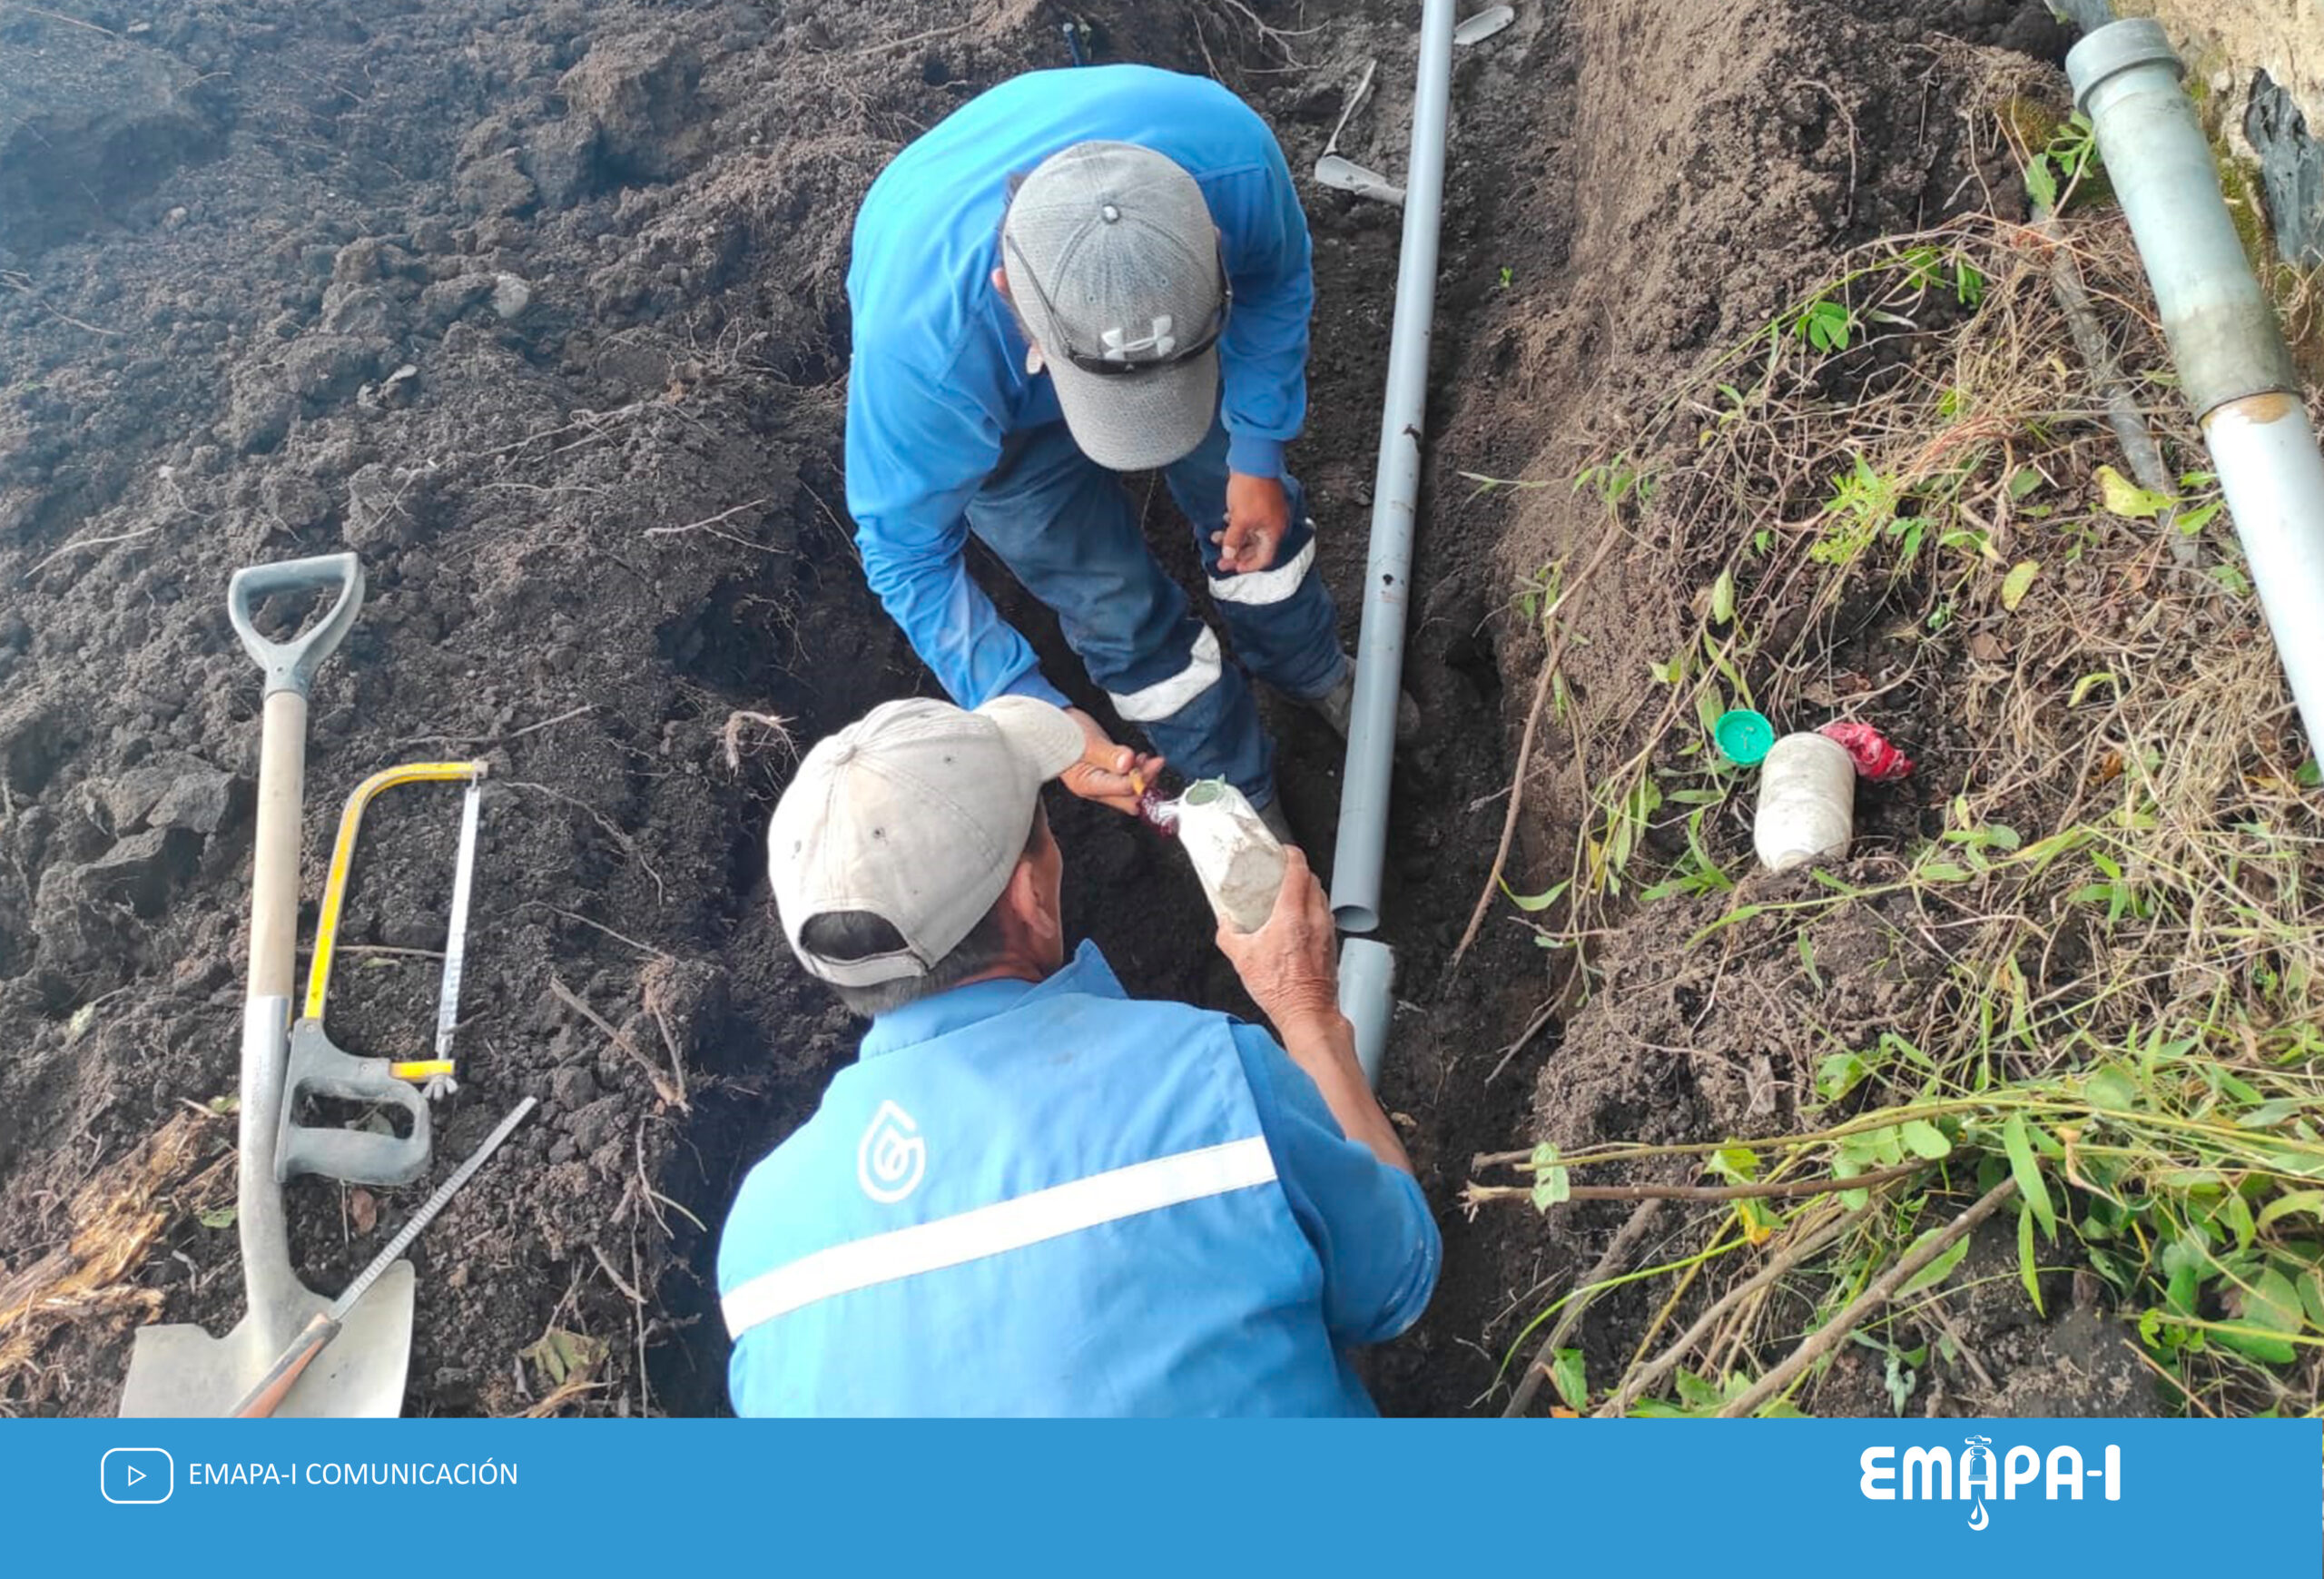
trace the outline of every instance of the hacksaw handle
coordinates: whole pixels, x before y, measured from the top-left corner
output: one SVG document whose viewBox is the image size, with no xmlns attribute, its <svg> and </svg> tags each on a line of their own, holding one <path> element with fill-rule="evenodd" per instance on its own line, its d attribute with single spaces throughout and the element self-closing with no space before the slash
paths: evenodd
<svg viewBox="0 0 2324 1579">
<path fill-rule="evenodd" d="M 271 1416 L 314 1358 L 340 1332 L 341 1324 L 326 1311 L 317 1313 L 241 1402 L 230 1413 L 229 1417 L 252 1418 Z"/>
</svg>

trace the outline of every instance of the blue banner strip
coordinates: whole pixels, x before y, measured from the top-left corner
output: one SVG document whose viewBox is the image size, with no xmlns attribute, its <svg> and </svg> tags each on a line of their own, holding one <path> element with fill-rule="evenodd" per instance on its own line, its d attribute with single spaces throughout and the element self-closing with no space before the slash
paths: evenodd
<svg viewBox="0 0 2324 1579">
<path fill-rule="evenodd" d="M 610 1421 L 0 1422 L 0 1497 L 10 1573 L 397 1575 L 712 1572 L 981 1571 L 1213 1574 L 1268 1570 L 1300 1574 L 1553 1574 L 1611 1562 L 1601 1573 L 1943 1574 L 1963 1579 L 2013 1573 L 2314 1575 L 2324 1570 L 2324 1426 L 2316 1422 L 2014 1421 L 1054 1423 Z"/>
</svg>

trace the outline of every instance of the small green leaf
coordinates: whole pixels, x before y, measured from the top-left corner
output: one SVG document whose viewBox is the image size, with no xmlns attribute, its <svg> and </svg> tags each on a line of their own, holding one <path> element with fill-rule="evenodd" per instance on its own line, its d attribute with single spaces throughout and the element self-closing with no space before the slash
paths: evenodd
<svg viewBox="0 0 2324 1579">
<path fill-rule="evenodd" d="M 2230 1301 L 2240 1306 L 2240 1319 L 2223 1324 L 2212 1333 L 2221 1342 L 2251 1357 L 2273 1364 L 2290 1364 L 2299 1357 L 2296 1347 L 2286 1338 L 2300 1330 L 2303 1318 L 2299 1293 L 2288 1278 L 2270 1268 L 2260 1268 L 2250 1279 L 2248 1288 L 2230 1289 Z"/>
<path fill-rule="evenodd" d="M 2324 1220 L 2324 1190 L 2303 1190 L 2287 1194 L 2269 1203 L 2258 1215 L 2257 1227 L 2263 1231 L 2283 1218 L 2297 1213 Z"/>
<path fill-rule="evenodd" d="M 2056 1228 L 2053 1207 L 2034 1156 L 2024 1115 L 2014 1114 L 2004 1122 L 2003 1138 L 2011 1169 L 2029 1209 L 2038 1220 L 2046 1239 L 2054 1243 Z"/>
<path fill-rule="evenodd" d="M 1966 880 L 1970 873 L 1961 866 L 1949 863 L 1934 862 L 1925 864 L 1917 869 L 1916 875 L 1925 880 L 1939 882 L 1957 882 Z"/>
<path fill-rule="evenodd" d="M 213 1229 L 222 1229 L 233 1227 L 238 1219 L 238 1209 L 232 1205 L 198 1213 L 198 1220 L 203 1227 Z"/>
<path fill-rule="evenodd" d="M 1898 1295 L 1905 1295 L 1934 1288 L 1943 1283 L 1965 1256 L 1971 1245 L 1971 1237 L 1965 1234 L 1898 1288 Z M 1925 1243 L 1944 1230 L 1941 1227 L 1930 1229 L 1919 1236 L 1906 1250 L 1905 1257 L 1909 1256 Z"/>
<path fill-rule="evenodd" d="M 213 1097 L 205 1104 L 209 1111 L 219 1116 L 231 1116 L 239 1113 L 241 1103 L 239 1095 L 229 1094 Z"/>
<path fill-rule="evenodd" d="M 1735 608 L 1735 588 L 1732 569 L 1723 569 L 1714 584 L 1711 594 L 1710 607 L 1711 617 L 1715 621 L 1724 624 L 1733 619 Z"/>
<path fill-rule="evenodd" d="M 2129 1111 L 2137 1105 L 2138 1090 L 2129 1075 L 2117 1067 L 2106 1066 L 2092 1071 L 2086 1076 L 2083 1084 L 2083 1094 L 2094 1107 L 2113 1111 Z"/>
<path fill-rule="evenodd" d="M 1816 1084 L 1818 1094 L 1828 1101 L 1837 1100 L 1866 1078 L 1870 1071 L 1864 1059 L 1856 1052 L 1839 1052 L 1826 1056 L 1817 1066 Z M 1802 942 L 1804 947 L 1807 941 L 1804 936 Z"/>
<path fill-rule="evenodd" d="M 66 1021 L 66 1039 L 68 1045 L 77 1041 L 84 1035 L 94 1021 L 97 1005 L 93 1002 L 74 1011 Z"/>
<path fill-rule="evenodd" d="M 2000 597 L 2004 610 L 2014 612 L 2021 604 L 2040 572 L 2041 567 L 2035 560 L 2018 561 L 2006 575 L 2002 585 Z"/>
<path fill-rule="evenodd" d="M 1556 1350 L 1550 1377 L 1560 1396 L 1568 1407 L 1579 1412 L 1587 1407 L 1589 1396 L 1583 1351 L 1579 1347 Z"/>
<path fill-rule="evenodd" d="M 1521 909 L 1530 913 L 1536 913 L 1545 910 L 1557 902 L 1570 886 L 1571 880 L 1563 881 L 1539 893 L 1531 895 L 1520 895 L 1509 887 L 1504 878 L 1502 883 L 1502 891 Z"/>
<path fill-rule="evenodd" d="M 2036 154 L 2024 171 L 2024 181 L 2027 193 L 2036 211 L 2054 211 L 2058 194 L 2055 176 L 2051 170 L 2047 154 Z"/>
<path fill-rule="evenodd" d="M 1933 1124 L 1922 1120 L 1905 1120 L 1899 1128 L 1900 1135 L 1905 1146 L 1920 1158 L 1932 1160 L 1939 1160 L 1950 1155 L 1952 1149 L 1951 1141 Z"/>
<path fill-rule="evenodd" d="M 2041 1298 L 2034 1248 L 2034 1219 L 2029 1205 L 2018 1212 L 2018 1258 L 2021 1281 L 2038 1315 L 2047 1317 Z"/>
<path fill-rule="evenodd" d="M 2143 489 L 2124 478 L 2111 466 L 2102 465 L 2095 469 L 2094 476 L 2100 487 L 2102 508 L 2111 514 L 2128 519 L 2152 519 L 2174 502 L 2170 496 Z"/>
<path fill-rule="evenodd" d="M 1546 1213 L 1550 1208 L 1571 1199 L 1570 1170 L 1561 1165 L 1536 1171 L 1531 1196 L 1531 1203 L 1539 1212 Z"/>
<path fill-rule="evenodd" d="M 2011 474 L 2007 486 L 2012 500 L 2022 500 L 2041 487 L 2045 479 L 2034 467 L 2020 467 Z"/>
<path fill-rule="evenodd" d="M 2068 704 L 2069 707 L 2080 706 L 2091 690 L 2102 684 L 2107 685 L 2119 694 L 2120 685 L 2116 676 L 2109 672 L 2094 672 L 2079 676 L 2071 690 Z"/>
</svg>

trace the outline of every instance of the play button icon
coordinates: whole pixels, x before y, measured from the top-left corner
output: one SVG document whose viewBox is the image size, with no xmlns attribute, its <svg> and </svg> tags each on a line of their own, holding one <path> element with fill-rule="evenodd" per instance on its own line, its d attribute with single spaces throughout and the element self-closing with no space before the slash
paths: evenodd
<svg viewBox="0 0 2324 1579">
<path fill-rule="evenodd" d="M 151 1505 L 168 1501 L 173 1490 L 173 1461 L 168 1451 L 158 1448 L 117 1448 L 106 1451 L 101 1458 L 101 1492 L 106 1501 L 119 1505 Z"/>
</svg>

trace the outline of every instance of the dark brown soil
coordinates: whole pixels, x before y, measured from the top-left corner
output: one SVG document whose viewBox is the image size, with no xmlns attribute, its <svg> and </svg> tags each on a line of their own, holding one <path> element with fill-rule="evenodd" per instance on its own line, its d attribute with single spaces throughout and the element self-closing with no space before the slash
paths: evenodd
<svg viewBox="0 0 2324 1579">
<path fill-rule="evenodd" d="M 854 1030 L 789 960 L 766 903 L 758 839 L 792 750 L 737 711 L 775 715 L 801 742 L 930 681 L 862 583 L 839 479 L 847 228 L 863 188 L 902 144 L 984 85 L 1066 58 L 1060 23 L 1087 20 L 1095 56 L 1216 71 L 1269 115 L 1298 171 L 1318 154 L 1365 59 L 1380 69 L 1341 151 L 1390 173 L 1403 166 L 1412 7 L 1364 1 L 1255 7 L 1185 5 L 565 4 L 64 0 L 1 15 L 0 307 L 0 1240 L 2 1275 L 68 1241 L 74 1190 L 176 1113 L 233 1090 L 259 685 L 224 621 L 225 580 L 238 565 L 352 547 L 364 556 L 371 600 L 317 688 L 309 769 L 307 924 L 340 798 L 366 773 L 411 758 L 479 755 L 493 765 L 464 1008 L 461 1090 L 438 1123 L 438 1177 L 523 1094 L 542 1109 L 419 1245 L 419 1323 L 407 1413 L 517 1413 L 547 1390 L 526 1348 L 557 1329 L 606 1347 L 569 1411 L 701 1413 L 724 1408 L 724 1345 L 706 1283 L 715 1229 L 743 1170 L 809 1112 Z M 1431 476 L 1407 679 L 1433 728 L 1398 772 L 1387 933 L 1403 971 L 1388 1099 L 1443 1216 L 1448 1269 L 1432 1315 L 1372 1365 L 1384 1406 L 1409 1414 L 1485 1408 L 1502 1348 L 1620 1215 L 1465 1220 L 1455 1202 L 1477 1150 L 1749 1127 L 1761 1051 L 1738 1035 L 1710 1057 L 1667 1055 L 1689 1005 L 1679 908 L 1622 942 L 1602 996 L 1486 1079 L 1553 987 L 1541 951 L 1498 923 L 1452 977 L 1444 967 L 1489 868 L 1540 645 L 1507 611 L 1514 581 L 1567 548 L 1585 517 L 1565 486 L 1600 435 L 1706 345 L 1749 328 L 1842 246 L 1936 218 L 1964 200 L 1963 38 L 2052 51 L 2038 4 L 1627 1 L 1525 7 L 1510 31 L 1461 58 L 1436 346 Z M 1352 642 L 1395 265 L 1394 212 L 1313 188 L 1318 281 L 1310 432 L 1298 447 Z M 342 1045 L 381 1055 L 426 1048 L 448 896 L 454 796 L 405 789 L 368 822 L 330 1023 Z M 1143 830 L 1076 804 L 1059 807 L 1069 913 L 1139 993 L 1240 1006 L 1190 873 Z M 241 1303 L 232 1230 L 202 1227 L 190 1192 L 135 1276 L 167 1320 L 230 1327 Z M 294 1245 L 309 1283 L 335 1289 L 426 1191 L 359 1192 L 309 1180 L 293 1187 Z M 129 1326 L 96 1317 L 60 1328 L 4 1395 L 15 1410 L 102 1415 L 116 1406 Z M 1634 688 L 1677 620 L 1667 585 L 1605 579 L 1575 684 Z M 1288 798 L 1313 849 L 1328 853 L 1338 794 L 1334 741 L 1305 718 L 1282 717 Z M 1533 785 L 1518 871 L 1570 844 L 1583 781 L 1554 742 Z M 995 572 L 987 578 L 1078 699 L 1107 716 L 1041 612 Z M 1147 518 L 1167 565 L 1192 575 L 1186 530 L 1157 490 Z M 1611 1356 L 1638 1314 L 1610 1300 L 1586 1341 Z M 1558 483 L 1474 496 L 1461 471 Z M 1911 992 L 1910 969 L 1862 975 L 1855 992 Z"/>
</svg>

